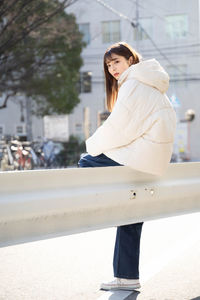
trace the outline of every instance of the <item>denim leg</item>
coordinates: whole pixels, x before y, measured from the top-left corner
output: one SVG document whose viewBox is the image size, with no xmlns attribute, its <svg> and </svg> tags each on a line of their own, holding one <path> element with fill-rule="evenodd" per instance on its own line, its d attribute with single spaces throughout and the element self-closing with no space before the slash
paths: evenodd
<svg viewBox="0 0 200 300">
<path fill-rule="evenodd" d="M 120 278 L 139 279 L 139 260 L 140 244 L 140 240 L 142 228 L 143 223 L 138 223 L 136 224 L 127 225 L 123 226 L 119 226 L 117 229 L 117 234 L 116 238 L 114 256 L 113 260 L 114 276 Z M 78 165 L 80 167 L 96 167 L 117 166 L 121 166 L 120 164 L 112 160 L 103 154 L 94 157 L 90 155 L 85 156 L 79 160 Z"/>
<path fill-rule="evenodd" d="M 84 167 L 98 167 L 115 166 L 121 166 L 120 164 L 114 161 L 108 157 L 103 154 L 101 154 L 97 156 L 92 156 L 88 154 L 79 160 L 78 165 L 78 166 L 83 168 Z"/>
<path fill-rule="evenodd" d="M 135 279 L 139 279 L 139 266 L 140 244 L 140 240 L 142 229 L 143 223 L 132 224 L 118 227 L 117 232 L 115 246 L 113 262 L 114 276 L 120 278 Z"/>
</svg>

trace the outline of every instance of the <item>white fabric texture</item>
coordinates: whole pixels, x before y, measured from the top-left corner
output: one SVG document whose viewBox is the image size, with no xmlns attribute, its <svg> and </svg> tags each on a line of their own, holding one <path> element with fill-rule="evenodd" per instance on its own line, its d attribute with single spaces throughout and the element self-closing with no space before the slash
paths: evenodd
<svg viewBox="0 0 200 300">
<path fill-rule="evenodd" d="M 142 61 L 135 65 L 130 66 L 126 71 L 122 73 L 118 81 L 119 90 L 117 100 L 111 113 L 107 119 L 96 131 L 91 137 L 86 140 L 86 148 L 88 153 L 93 156 L 103 153 L 114 161 L 137 170 L 157 175 L 162 175 L 166 170 L 172 154 L 176 123 L 176 114 L 168 98 L 165 93 L 169 85 L 169 76 L 161 66 L 154 58 L 149 60 Z"/>
</svg>

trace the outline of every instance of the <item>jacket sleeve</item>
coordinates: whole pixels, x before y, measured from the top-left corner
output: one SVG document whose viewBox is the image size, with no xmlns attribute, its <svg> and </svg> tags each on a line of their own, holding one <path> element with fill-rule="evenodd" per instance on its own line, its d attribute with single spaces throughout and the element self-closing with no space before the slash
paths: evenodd
<svg viewBox="0 0 200 300">
<path fill-rule="evenodd" d="M 107 119 L 96 131 L 91 137 L 86 140 L 86 150 L 90 155 L 95 156 L 115 148 L 127 145 L 135 139 L 142 134 L 141 127 L 142 127 L 140 114 L 139 109 L 138 101 L 134 101 L 134 97 L 138 98 L 137 97 L 137 92 L 133 91 L 137 89 L 137 85 L 132 83 L 131 88 L 125 84 L 121 87 L 119 92 L 118 97 L 113 110 L 110 115 Z M 131 121 L 131 135 L 129 130 L 127 130 Z M 126 93 L 128 89 L 129 93 Z M 131 108 L 129 107 L 131 103 Z"/>
</svg>

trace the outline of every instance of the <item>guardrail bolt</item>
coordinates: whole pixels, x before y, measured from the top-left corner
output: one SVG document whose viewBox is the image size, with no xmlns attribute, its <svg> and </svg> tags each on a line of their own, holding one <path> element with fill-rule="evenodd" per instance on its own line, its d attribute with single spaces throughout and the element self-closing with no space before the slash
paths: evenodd
<svg viewBox="0 0 200 300">
<path fill-rule="evenodd" d="M 131 199 L 130 197 L 131 200 L 136 198 L 136 192 L 133 190 L 131 190 Z"/>
<path fill-rule="evenodd" d="M 155 191 L 153 190 L 155 189 L 150 189 L 150 193 L 153 197 Z"/>
<path fill-rule="evenodd" d="M 152 197 L 154 195 L 155 191 L 153 188 L 147 189 L 149 188 L 145 188 L 145 191 L 149 191 Z"/>
</svg>

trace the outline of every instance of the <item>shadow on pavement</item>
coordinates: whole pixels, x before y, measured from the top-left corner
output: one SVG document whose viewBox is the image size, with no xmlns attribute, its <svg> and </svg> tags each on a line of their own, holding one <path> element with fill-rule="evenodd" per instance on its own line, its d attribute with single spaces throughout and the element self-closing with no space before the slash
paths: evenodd
<svg viewBox="0 0 200 300">
<path fill-rule="evenodd" d="M 126 297 L 125 295 L 122 290 L 121 292 L 120 290 L 120 294 L 119 291 L 113 291 L 111 296 L 109 296 L 108 300 L 136 300 L 138 296 L 141 293 L 138 291 L 133 291 L 130 295 L 129 293 L 128 297 L 126 293 Z M 127 290 L 126 292 L 127 293 Z"/>
<path fill-rule="evenodd" d="M 125 300 L 136 300 L 140 293 L 139 291 L 134 291 L 134 292 L 129 295 L 129 296 L 124 299 Z"/>
<path fill-rule="evenodd" d="M 189 300 L 200 300 L 200 296 L 196 297 Z"/>
</svg>

